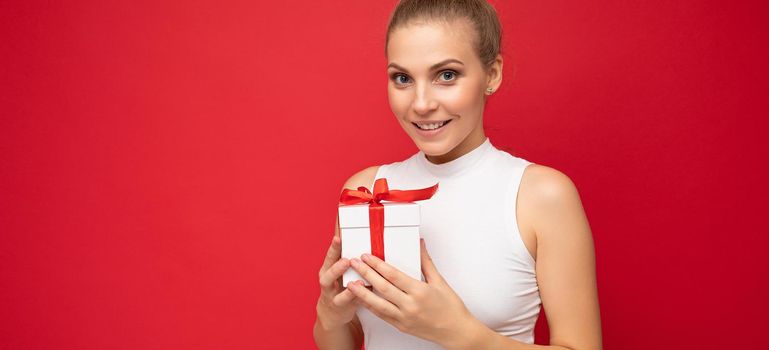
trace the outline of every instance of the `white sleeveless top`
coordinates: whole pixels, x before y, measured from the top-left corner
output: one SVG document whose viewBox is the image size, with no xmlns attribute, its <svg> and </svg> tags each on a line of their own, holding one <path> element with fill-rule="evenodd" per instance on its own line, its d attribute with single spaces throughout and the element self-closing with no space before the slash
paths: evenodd
<svg viewBox="0 0 769 350">
<path fill-rule="evenodd" d="M 470 152 L 450 162 L 439 164 L 429 162 L 422 151 L 403 161 L 380 166 L 374 179 L 386 178 L 390 189 L 414 189 L 427 187 L 439 182 L 439 189 L 431 199 L 419 202 L 421 207 L 420 233 L 438 271 L 463 301 L 471 313 L 488 327 L 505 336 L 530 344 L 534 341 L 534 329 L 541 303 L 535 271 L 535 262 L 522 241 L 516 221 L 516 198 L 524 169 L 530 162 L 498 149 L 486 138 L 483 144 Z M 366 350 L 441 349 L 437 344 L 401 332 L 360 305 L 356 312 L 362 324 Z"/>
</svg>

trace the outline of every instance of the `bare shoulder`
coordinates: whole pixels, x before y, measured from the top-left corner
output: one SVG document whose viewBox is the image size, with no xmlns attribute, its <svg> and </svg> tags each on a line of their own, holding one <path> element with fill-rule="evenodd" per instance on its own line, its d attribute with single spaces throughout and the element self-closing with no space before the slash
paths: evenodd
<svg viewBox="0 0 769 350">
<path fill-rule="evenodd" d="M 528 232 L 535 235 L 537 247 L 536 275 L 543 306 L 546 311 L 551 336 L 550 343 L 576 349 L 601 349 L 601 328 L 595 271 L 595 254 L 591 231 L 576 186 L 569 177 L 560 171 L 546 166 L 531 164 L 524 172 L 519 190 L 519 211 L 528 227 Z"/>
<path fill-rule="evenodd" d="M 347 179 L 344 184 L 340 190 L 340 193 L 344 191 L 344 189 L 356 189 L 362 186 L 369 188 L 374 181 L 376 174 L 378 170 L 379 166 L 371 166 L 357 172 Z M 339 229 L 338 214 L 335 226 L 335 236 L 339 236 Z"/>
<path fill-rule="evenodd" d="M 548 226 L 556 224 L 567 218 L 572 220 L 584 214 L 578 191 L 573 181 L 564 173 L 554 168 L 538 164 L 531 164 L 525 170 L 521 180 L 518 197 L 518 208 L 519 222 L 524 230 L 535 233 L 538 241 L 544 232 L 565 232 L 562 230 L 549 230 Z"/>
<path fill-rule="evenodd" d="M 520 190 L 522 195 L 534 195 L 535 198 L 545 202 L 563 200 L 570 196 L 576 195 L 577 191 L 576 187 L 570 178 L 562 172 L 554 168 L 538 164 L 531 164 L 525 169 L 521 182 L 521 186 Z"/>
<path fill-rule="evenodd" d="M 374 181 L 377 172 L 380 166 L 371 166 L 359 171 L 351 176 L 344 184 L 343 188 L 349 188 L 356 189 L 361 186 L 370 187 Z"/>
</svg>

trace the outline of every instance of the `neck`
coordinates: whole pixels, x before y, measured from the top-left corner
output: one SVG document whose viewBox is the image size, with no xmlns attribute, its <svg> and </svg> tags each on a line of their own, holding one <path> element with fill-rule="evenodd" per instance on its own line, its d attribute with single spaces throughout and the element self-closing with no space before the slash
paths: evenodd
<svg viewBox="0 0 769 350">
<path fill-rule="evenodd" d="M 445 154 L 437 156 L 425 155 L 428 161 L 435 164 L 442 164 L 456 159 L 466 154 L 480 146 L 485 141 L 486 137 L 483 128 L 482 123 L 479 123 L 477 127 L 459 144 L 450 151 Z"/>
</svg>

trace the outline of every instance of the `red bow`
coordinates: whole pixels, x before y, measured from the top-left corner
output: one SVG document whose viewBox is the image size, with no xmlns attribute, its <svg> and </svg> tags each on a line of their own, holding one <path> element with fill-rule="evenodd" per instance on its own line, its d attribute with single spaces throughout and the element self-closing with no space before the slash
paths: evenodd
<svg viewBox="0 0 769 350">
<path fill-rule="evenodd" d="M 386 178 L 381 178 L 376 180 L 374 184 L 373 193 L 363 186 L 359 187 L 355 190 L 345 188 L 342 192 L 339 202 L 346 205 L 365 203 L 369 203 L 369 219 L 372 255 L 377 256 L 384 261 L 384 242 L 383 238 L 384 222 L 384 206 L 380 203 L 382 200 L 394 202 L 411 202 L 421 200 L 425 200 L 431 198 L 438 189 L 438 183 L 432 186 L 427 188 L 412 190 L 389 190 Z"/>
</svg>

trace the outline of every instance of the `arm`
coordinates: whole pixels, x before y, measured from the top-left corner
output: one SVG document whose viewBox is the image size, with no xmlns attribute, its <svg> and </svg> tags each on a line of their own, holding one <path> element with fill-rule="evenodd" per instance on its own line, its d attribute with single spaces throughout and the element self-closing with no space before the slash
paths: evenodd
<svg viewBox="0 0 769 350">
<path fill-rule="evenodd" d="M 546 311 L 550 333 L 550 346 L 525 344 L 496 333 L 477 320 L 470 321 L 467 326 L 469 337 L 452 347 L 458 349 L 530 349 L 599 350 L 603 347 L 595 271 L 595 259 L 592 234 L 576 188 L 569 178 L 557 170 L 544 166 L 532 164 L 525 170 L 518 196 L 520 222 L 527 222 L 536 233 L 536 272 L 543 306 Z"/>
<path fill-rule="evenodd" d="M 314 340 L 319 350 L 332 349 L 348 350 L 346 349 L 356 350 L 361 349 L 363 343 L 364 337 L 361 325 L 356 315 L 351 322 L 342 327 L 334 329 L 327 329 L 323 326 L 321 321 L 316 317 L 313 332 Z"/>
<path fill-rule="evenodd" d="M 356 350 L 360 349 L 363 341 L 363 335 L 362 328 L 356 314 L 352 321 L 340 327 L 335 328 L 326 326 L 321 318 L 324 311 L 323 305 L 319 299 L 316 309 L 316 319 L 313 330 L 314 340 L 319 350 L 329 349 L 352 350 Z M 335 236 L 339 238 L 338 216 L 335 227 Z"/>
<path fill-rule="evenodd" d="M 323 321 L 324 307 L 319 300 L 316 310 L 316 320 L 313 331 L 314 340 L 320 350 L 329 349 L 337 350 L 360 349 L 363 343 L 364 337 L 361 324 L 356 314 L 353 318 L 352 321 L 341 327 L 327 327 Z M 355 174 L 346 181 L 343 188 L 350 188 L 355 189 L 360 186 L 370 187 L 378 170 L 378 166 L 374 166 L 365 169 Z M 338 216 L 337 217 L 334 236 L 339 237 L 339 233 Z"/>
<path fill-rule="evenodd" d="M 323 311 L 322 305 L 319 299 L 316 309 L 316 320 L 314 325 L 313 334 L 315 342 L 319 350 L 329 349 L 352 350 L 360 350 L 363 342 L 363 334 L 361 325 L 357 315 L 347 324 L 341 327 L 333 328 L 326 327 L 321 319 Z M 339 237 L 338 215 L 335 226 L 335 236 Z"/>
</svg>

